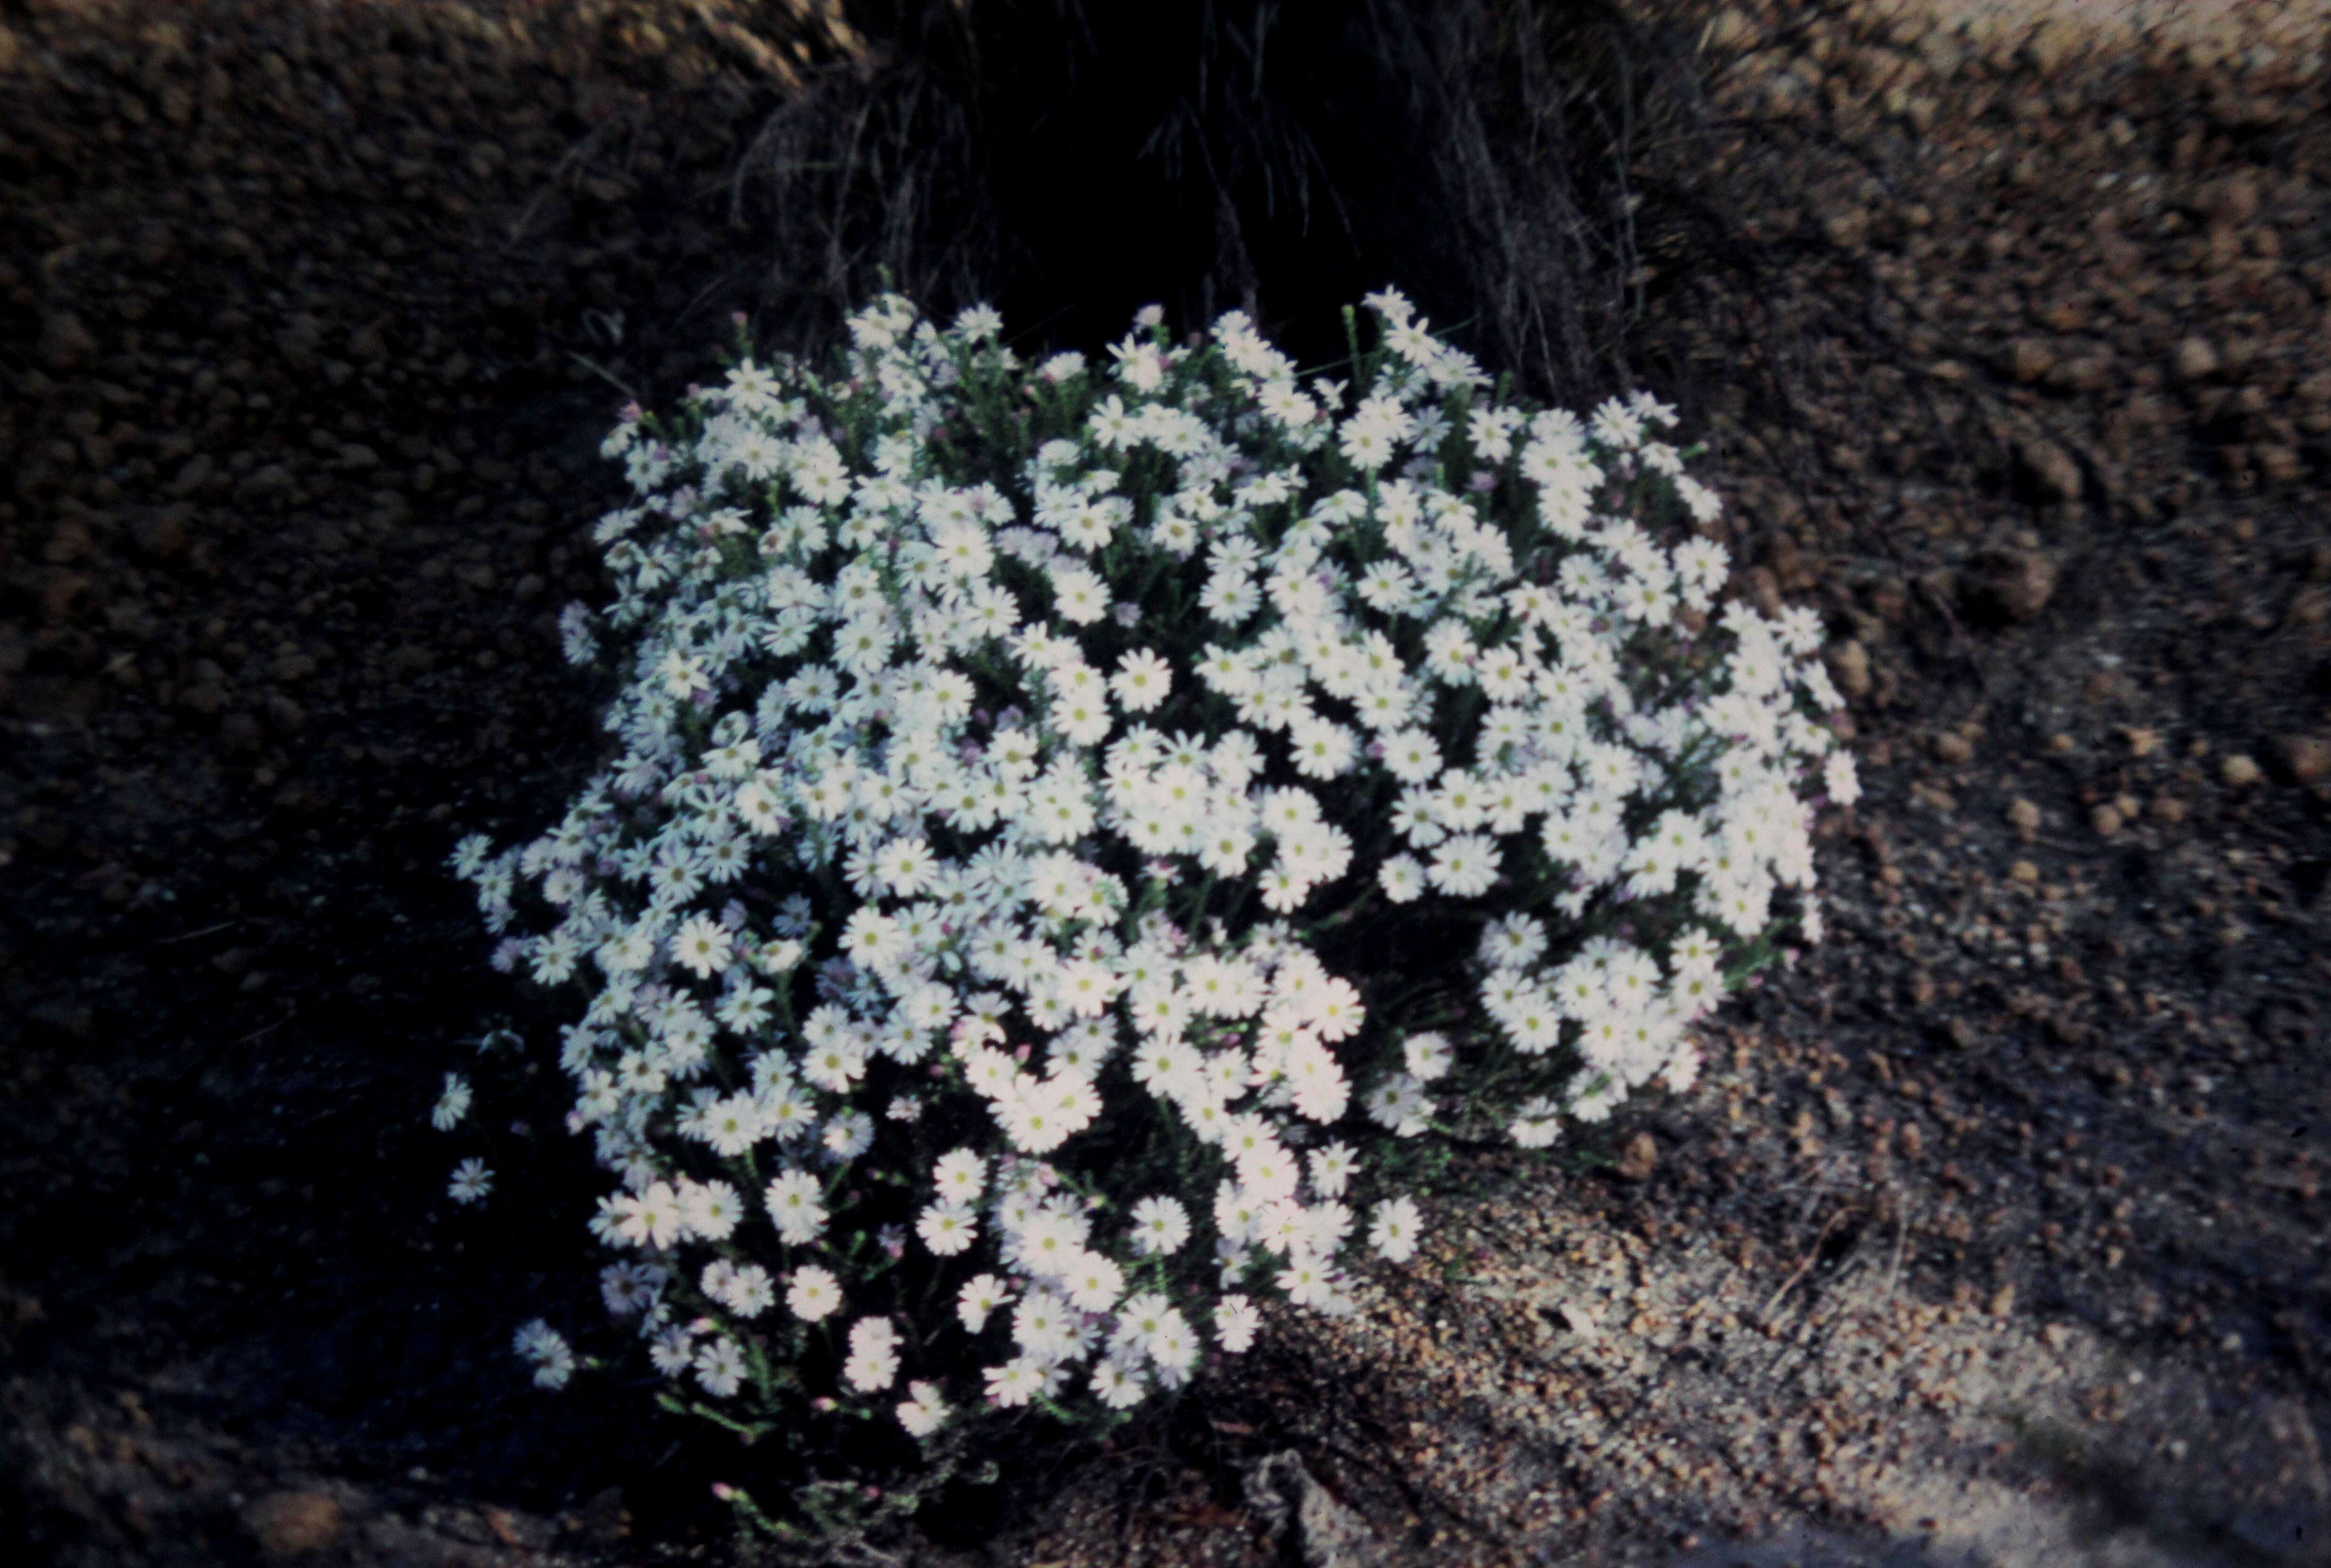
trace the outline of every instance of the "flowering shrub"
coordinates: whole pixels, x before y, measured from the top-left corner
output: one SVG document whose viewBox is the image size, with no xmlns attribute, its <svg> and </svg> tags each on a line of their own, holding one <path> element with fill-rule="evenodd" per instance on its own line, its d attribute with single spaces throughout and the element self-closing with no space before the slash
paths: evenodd
<svg viewBox="0 0 2331 1568">
<path fill-rule="evenodd" d="M 1261 1297 L 1343 1313 L 1356 1250 L 1407 1259 L 1422 1220 L 1391 1175 L 1401 1141 L 1434 1128 L 1542 1146 L 1655 1079 L 1687 1088 L 1698 1064 L 1686 1028 L 1766 955 L 1784 923 L 1818 939 L 1807 801 L 1853 797 L 1854 770 L 1814 716 L 1839 700 L 1815 660 L 1816 618 L 1725 604 L 1726 551 L 1693 531 L 1719 508 L 1661 436 L 1673 413 L 1641 394 L 1579 417 L 1513 406 L 1391 290 L 1368 299 L 1381 337 L 1338 380 L 1302 375 L 1236 312 L 1177 345 L 1149 311 L 1101 366 L 1069 353 L 1023 366 L 981 309 L 940 329 L 893 296 L 855 317 L 847 361 L 833 373 L 747 357 L 666 423 L 633 409 L 607 442 L 641 498 L 599 525 L 615 601 L 564 619 L 569 657 L 611 663 L 623 685 L 606 718 L 623 750 L 548 833 L 521 848 L 459 847 L 505 967 L 588 999 L 563 1036 L 573 1115 L 616 1180 L 595 1219 L 608 1310 L 636 1326 L 675 1403 L 862 1467 L 958 1452 L 975 1424 L 1026 1411 L 1101 1424 L 1254 1339 Z M 564 1382 L 573 1352 L 538 1322 L 519 1338 L 544 1383 Z M 469 1090 L 451 1083 L 437 1115 L 458 1120 Z"/>
</svg>

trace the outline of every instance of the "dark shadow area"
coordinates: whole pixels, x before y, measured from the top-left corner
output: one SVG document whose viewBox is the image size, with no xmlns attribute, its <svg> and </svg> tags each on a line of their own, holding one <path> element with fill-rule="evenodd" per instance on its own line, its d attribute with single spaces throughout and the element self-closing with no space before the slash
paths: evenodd
<svg viewBox="0 0 2331 1568">
<path fill-rule="evenodd" d="M 740 174 L 739 198 L 768 241 L 768 318 L 782 336 L 819 341 L 886 275 L 939 314 L 987 299 L 1024 342 L 1097 351 L 1152 302 L 1185 328 L 1241 308 L 1306 365 L 1332 365 L 1347 352 L 1341 309 L 1394 281 L 1458 339 L 1538 394 L 1583 400 L 1632 383 L 1630 331 L 1644 309 L 1648 252 L 1717 220 L 1657 172 L 1690 166 L 1685 146 L 1706 130 L 1692 24 L 1584 0 L 1548 3 L 1194 0 L 1136 6 L 1032 0 L 977 5 L 873 0 L 844 9 L 869 52 L 823 66 L 760 133 Z"/>
</svg>

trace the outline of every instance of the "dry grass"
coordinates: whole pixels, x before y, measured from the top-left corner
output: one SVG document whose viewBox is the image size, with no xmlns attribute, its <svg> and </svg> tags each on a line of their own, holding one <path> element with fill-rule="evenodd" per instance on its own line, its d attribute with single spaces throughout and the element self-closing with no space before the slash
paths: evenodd
<svg viewBox="0 0 2331 1568">
<path fill-rule="evenodd" d="M 1577 401 L 1636 379 L 1629 342 L 1645 307 L 1646 258 L 1663 240 L 1707 229 L 1682 170 L 1707 125 L 1694 29 L 1677 14 L 1625 14 L 1597 0 L 1317 0 L 1289 5 L 1191 0 L 1135 7 L 1060 0 L 900 0 L 846 7 L 846 33 L 829 35 L 802 91 L 773 113 L 738 171 L 737 208 L 768 235 L 766 329 L 798 347 L 830 339 L 850 303 L 890 281 L 941 312 L 978 299 L 998 302 L 1014 329 L 1067 346 L 1117 336 L 1138 306 L 1155 300 L 1186 325 L 1239 306 L 1313 362 L 1341 357 L 1340 307 L 1390 281 L 1538 394 Z"/>
</svg>

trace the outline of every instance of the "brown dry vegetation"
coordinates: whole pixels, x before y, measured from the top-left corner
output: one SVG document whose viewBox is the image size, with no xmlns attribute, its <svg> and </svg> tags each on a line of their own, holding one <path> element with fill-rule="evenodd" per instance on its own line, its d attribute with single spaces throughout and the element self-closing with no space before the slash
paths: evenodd
<svg viewBox="0 0 2331 1568">
<path fill-rule="evenodd" d="M 1021 1497 L 990 1547 L 921 1547 L 932 1558 L 1096 1562 L 1470 1561 L 2308 1563 L 2331 1534 L 2325 1209 L 2331 770 L 2331 154 L 2318 19 L 2260 6 L 2130 34 L 1922 8 L 1777 6 L 1685 14 L 1709 74 L 1712 141 L 1639 147 L 1629 362 L 1708 436 L 1745 593 L 1822 606 L 1870 793 L 1823 841 L 1832 937 L 1723 1017 L 1700 1088 L 1623 1126 L 1572 1174 L 1489 1165 L 1439 1203 L 1432 1255 L 1375 1278 L 1356 1323 L 1279 1326 L 1266 1354 L 1143 1439 Z M 858 274 L 766 276 L 785 244 L 735 180 L 773 111 L 899 81 L 771 7 L 219 5 L 160 23 L 138 7 L 0 9 L 0 1550 L 24 1561 L 224 1563 L 312 1541 L 324 1562 L 642 1562 L 718 1538 L 700 1487 L 734 1457 L 705 1440 L 676 1457 L 616 1388 L 547 1405 L 513 1386 L 507 1326 L 588 1286 L 566 1139 L 514 1133 L 485 1216 L 444 1212 L 445 1145 L 421 1121 L 453 1041 L 505 1002 L 440 861 L 457 830 L 520 831 L 554 806 L 592 756 L 591 702 L 557 664 L 550 614 L 594 583 L 584 530 L 611 492 L 594 450 L 622 383 L 667 391 L 706 366 L 732 306 L 801 320 Z M 1263 234 L 1223 268 L 1272 297 L 1298 240 Z M 1005 186 L 984 219 L 1045 258 Z"/>
</svg>

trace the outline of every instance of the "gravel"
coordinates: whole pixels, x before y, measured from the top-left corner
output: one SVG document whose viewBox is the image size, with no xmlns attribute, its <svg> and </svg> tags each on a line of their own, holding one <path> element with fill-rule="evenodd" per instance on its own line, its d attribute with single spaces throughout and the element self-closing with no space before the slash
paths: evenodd
<svg viewBox="0 0 2331 1568">
<path fill-rule="evenodd" d="M 2331 1539 L 2325 1225 L 2331 547 L 2322 537 L 2331 453 L 2331 164 L 2314 10 L 2067 4 L 2035 33 L 2030 7 L 1739 5 L 1698 11 L 1736 127 L 1690 171 L 1740 227 L 1734 269 L 1646 238 L 1649 352 L 1710 447 L 1745 593 L 1822 610 L 1867 790 L 1821 842 L 1831 935 L 1721 1017 L 1698 1088 L 1599 1130 L 1547 1166 L 1477 1156 L 1432 1204 L 1436 1240 L 1412 1265 L 1371 1275 L 1352 1321 L 1276 1320 L 1256 1354 L 1106 1454 L 995 1506 L 980 1562 L 2298 1563 Z M 700 1485 L 737 1453 L 642 1421 L 628 1390 L 577 1392 L 549 1415 L 507 1374 L 508 1328 L 559 1290 L 586 1294 L 573 1151 L 536 1104 L 484 1215 L 435 1202 L 448 1158 L 422 1123 L 452 1046 L 504 1003 L 441 860 L 458 833 L 537 821 L 595 755 L 592 694 L 557 661 L 556 608 L 595 587 L 585 531 L 612 492 L 595 445 L 625 385 L 654 396 L 700 373 L 752 267 L 725 201 L 737 147 L 796 77 L 790 36 L 759 8 L 678 3 L 557 13 L 448 2 L 382 12 L 212 6 L 186 17 L 43 7 L 0 28 L 0 1536 L 62 1563 L 247 1562 L 269 1521 L 332 1531 L 317 1560 L 622 1563 L 710 1552 L 724 1531 Z"/>
</svg>

